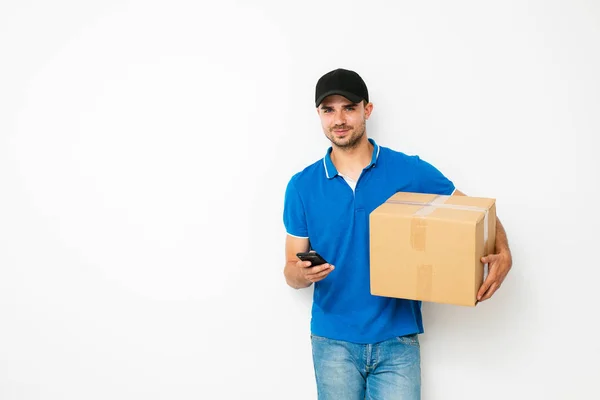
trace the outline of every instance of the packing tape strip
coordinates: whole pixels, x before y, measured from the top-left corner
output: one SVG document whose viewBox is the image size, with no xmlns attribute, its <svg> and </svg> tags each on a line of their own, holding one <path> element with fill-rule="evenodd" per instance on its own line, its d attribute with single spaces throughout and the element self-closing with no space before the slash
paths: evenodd
<svg viewBox="0 0 600 400">
<path fill-rule="evenodd" d="M 422 206 L 423 207 L 415 212 L 415 216 L 423 217 L 428 215 L 433 212 L 437 208 L 445 208 L 461 210 L 484 212 L 484 244 L 487 249 L 489 231 L 488 224 L 488 218 L 489 210 L 485 208 L 474 206 L 470 206 L 450 204 L 445 203 L 450 196 L 444 195 L 437 195 L 432 201 L 426 202 L 395 200 L 387 200 L 386 203 L 398 204 L 402 204 Z M 424 242 L 424 238 L 416 241 L 420 243 Z"/>
</svg>

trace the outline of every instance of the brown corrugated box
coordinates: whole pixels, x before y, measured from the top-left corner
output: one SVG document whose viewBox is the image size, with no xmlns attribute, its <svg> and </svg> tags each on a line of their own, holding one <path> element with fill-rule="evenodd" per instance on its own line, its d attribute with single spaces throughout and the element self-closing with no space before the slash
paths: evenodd
<svg viewBox="0 0 600 400">
<path fill-rule="evenodd" d="M 484 267 L 480 258 L 494 250 L 496 225 L 496 210 L 495 199 L 454 195 L 448 196 L 402 192 L 398 192 L 370 214 L 370 267 L 371 293 L 375 295 L 458 305 L 473 306 L 477 304 L 476 296 L 484 277 Z"/>
</svg>

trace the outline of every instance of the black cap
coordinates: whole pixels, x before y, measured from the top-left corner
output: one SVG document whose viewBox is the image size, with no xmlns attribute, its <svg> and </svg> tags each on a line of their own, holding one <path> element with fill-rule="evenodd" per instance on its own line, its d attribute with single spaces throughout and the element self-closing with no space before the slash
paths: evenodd
<svg viewBox="0 0 600 400">
<path fill-rule="evenodd" d="M 343 96 L 355 103 L 360 103 L 363 99 L 369 101 L 367 86 L 363 80 L 356 72 L 340 68 L 329 72 L 321 77 L 316 84 L 315 103 L 317 108 L 325 97 L 336 94 Z"/>
</svg>

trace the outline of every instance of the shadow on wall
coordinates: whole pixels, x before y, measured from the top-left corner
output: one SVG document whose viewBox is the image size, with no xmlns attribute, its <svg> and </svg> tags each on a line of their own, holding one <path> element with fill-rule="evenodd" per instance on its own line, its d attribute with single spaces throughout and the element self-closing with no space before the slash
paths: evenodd
<svg viewBox="0 0 600 400">
<path fill-rule="evenodd" d="M 422 307 L 425 333 L 422 337 L 422 344 L 429 344 L 434 347 L 443 346 L 451 346 L 456 351 L 477 352 L 477 357 L 485 360 L 488 355 L 498 357 L 497 348 L 502 348 L 503 358 L 515 360 L 522 356 L 523 349 L 530 348 L 537 346 L 535 332 L 543 325 L 543 321 L 538 321 L 541 315 L 535 311 L 540 309 L 540 303 L 521 274 L 516 274 L 514 267 L 505 280 L 501 288 L 496 292 L 492 298 L 480 303 L 475 307 L 467 307 L 443 304 L 424 303 Z M 518 339 L 518 346 L 514 345 Z"/>
<path fill-rule="evenodd" d="M 298 302 L 309 309 L 309 311 L 312 307 L 313 296 L 314 290 L 314 284 L 308 288 L 302 289 L 298 291 Z"/>
</svg>

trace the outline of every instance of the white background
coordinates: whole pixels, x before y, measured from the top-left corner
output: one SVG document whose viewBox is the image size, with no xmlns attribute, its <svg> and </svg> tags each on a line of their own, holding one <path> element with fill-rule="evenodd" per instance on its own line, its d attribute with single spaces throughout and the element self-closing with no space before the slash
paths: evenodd
<svg viewBox="0 0 600 400">
<path fill-rule="evenodd" d="M 512 246 L 515 266 L 496 297 L 474 308 L 428 304 L 424 306 L 426 332 L 421 338 L 424 400 L 472 399 L 597 399 L 600 353 L 598 319 L 598 227 L 600 99 L 600 4 L 595 1 L 306 1 L 300 2 L 238 1 L 4 1 L 0 7 L 0 400 L 64 399 L 316 399 L 309 339 L 311 290 L 296 291 L 286 286 L 283 276 L 285 234 L 282 219 L 284 189 L 292 174 L 323 156 L 327 146 L 313 105 L 315 82 L 323 73 L 340 66 L 358 71 L 368 84 L 375 108 L 367 132 L 382 145 L 419 156 L 437 166 L 466 194 L 495 197 Z"/>
</svg>

